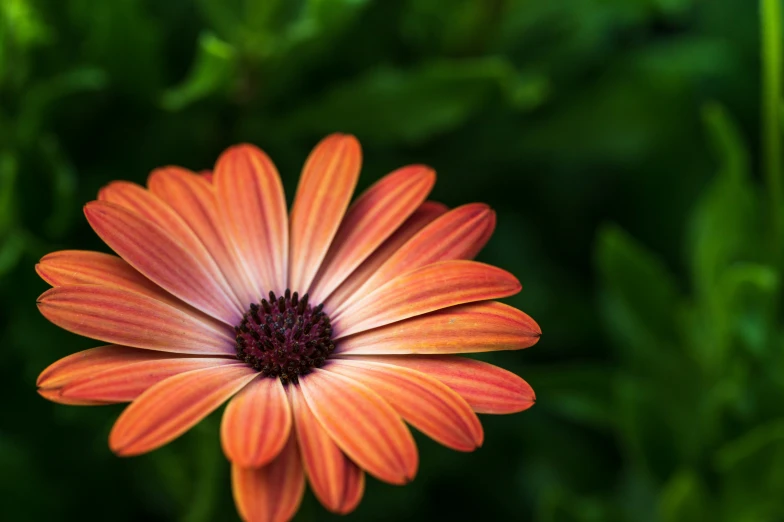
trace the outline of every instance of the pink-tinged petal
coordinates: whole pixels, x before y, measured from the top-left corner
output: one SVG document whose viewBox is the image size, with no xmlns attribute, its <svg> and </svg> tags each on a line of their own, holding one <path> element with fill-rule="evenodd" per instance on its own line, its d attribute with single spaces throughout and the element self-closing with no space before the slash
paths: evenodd
<svg viewBox="0 0 784 522">
<path fill-rule="evenodd" d="M 451 356 L 388 356 L 380 355 L 355 357 L 362 360 L 395 365 L 419 371 L 444 383 L 464 398 L 477 413 L 496 414 L 506 414 L 519 412 L 527 409 L 535 403 L 535 393 L 528 383 L 518 376 L 508 371 L 488 363 L 463 357 Z"/>
<path fill-rule="evenodd" d="M 51 322 L 71 332 L 102 341 L 134 347 L 170 352 L 203 355 L 235 355 L 234 340 L 230 328 L 213 320 L 201 320 L 176 308 L 146 296 L 118 288 L 104 287 L 92 285 L 74 285 L 53 288 L 43 293 L 38 300 L 39 311 Z"/>
<path fill-rule="evenodd" d="M 84 211 L 93 229 L 109 246 L 131 265 L 148 278 L 169 292 L 198 309 L 231 325 L 238 323 L 244 311 L 241 307 L 220 273 L 208 268 L 213 259 L 206 260 L 197 252 L 190 251 L 179 240 L 174 238 L 159 226 L 117 205 L 102 201 L 86 204 Z"/>
<path fill-rule="evenodd" d="M 403 274 L 440 261 L 472 259 L 488 241 L 494 229 L 496 220 L 494 212 L 485 204 L 474 203 L 455 208 L 433 221 L 392 254 L 352 295 L 341 302 L 335 302 L 336 308 L 331 312 L 334 317 L 380 286 Z"/>
<path fill-rule="evenodd" d="M 324 301 L 327 310 L 336 310 L 343 303 L 347 302 L 354 293 L 398 250 L 423 228 L 448 211 L 446 206 L 438 202 L 426 201 L 380 246 Z"/>
<path fill-rule="evenodd" d="M 258 375 L 256 371 L 242 363 L 238 363 L 190 371 L 173 376 L 154 385 L 145 391 L 126 408 L 115 423 L 109 437 L 110 448 L 119 456 L 128 456 L 137 455 L 151 451 L 175 439 L 208 415 Z"/>
<path fill-rule="evenodd" d="M 262 468 L 242 468 L 236 464 L 232 464 L 232 486 L 235 502 L 241 518 L 248 522 L 285 522 L 293 518 L 300 504 L 305 489 L 305 478 L 296 443 L 296 437 L 292 434 L 287 444 L 274 461 Z"/>
<path fill-rule="evenodd" d="M 198 237 L 212 256 L 242 305 L 247 307 L 252 302 L 258 302 L 258 295 L 253 289 L 253 285 L 241 267 L 234 254 L 233 248 L 220 225 L 215 191 L 211 183 L 204 177 L 178 167 L 167 167 L 154 170 L 148 178 L 148 185 L 151 192 L 159 197 L 178 213 Z"/>
<path fill-rule="evenodd" d="M 409 423 L 436 441 L 450 448 L 460 451 L 473 451 L 483 443 L 483 430 L 478 418 L 466 401 L 444 384 L 425 374 L 411 369 L 353 358 L 344 360 L 336 359 L 330 363 L 327 370 L 352 379 L 365 385 L 377 393 L 384 399 Z"/>
<path fill-rule="evenodd" d="M 168 354 L 170 358 L 162 359 L 155 359 L 137 362 L 105 370 L 74 380 L 61 388 L 61 396 L 72 399 L 114 402 L 129 402 L 134 400 L 149 388 L 158 383 L 168 378 L 178 374 L 200 369 L 237 364 L 238 360 L 229 358 L 175 356 Z"/>
<path fill-rule="evenodd" d="M 365 473 L 345 455 L 335 443 L 310 410 L 302 393 L 298 386 L 288 386 L 288 392 L 295 421 L 296 430 L 301 454 L 306 473 L 313 492 L 322 504 L 330 511 L 340 514 L 347 514 L 355 509 L 364 494 Z"/>
<path fill-rule="evenodd" d="M 198 172 L 198 174 L 211 184 L 213 181 L 213 173 L 211 170 L 207 169 L 203 169 Z"/>
<path fill-rule="evenodd" d="M 411 481 L 415 475 L 418 467 L 418 453 L 410 432 L 394 409 L 376 393 L 356 381 L 323 369 L 317 369 L 300 379 L 300 386 L 308 406 L 323 427 L 338 446 L 361 468 L 380 480 L 394 484 L 403 484 Z"/>
<path fill-rule="evenodd" d="M 432 189 L 435 182 L 435 172 L 427 166 L 413 165 L 399 169 L 384 177 L 364 193 L 349 209 L 339 228 L 310 292 L 314 303 L 321 303 L 330 294 L 408 218 L 420 205 Z"/>
<path fill-rule="evenodd" d="M 93 406 L 114 404 L 114 402 L 110 402 L 87 400 L 69 398 L 61 396 L 61 389 L 57 388 L 48 388 L 44 389 L 40 388 L 37 391 L 42 397 L 52 402 L 64 405 L 73 406 Z"/>
<path fill-rule="evenodd" d="M 499 268 L 477 262 L 459 260 L 461 261 L 446 261 L 429 265 L 395 278 L 346 309 L 332 321 L 336 339 L 412 317 L 452 306 L 478 301 L 506 297 L 517 293 L 522 289 L 519 281 L 511 274 Z"/>
<path fill-rule="evenodd" d="M 244 144 L 229 148 L 221 155 L 216 164 L 213 183 L 217 191 L 218 207 L 224 229 L 233 245 L 248 277 L 254 283 L 253 290 L 257 298 L 270 290 L 282 292 L 287 286 L 288 244 L 288 219 L 284 192 L 278 172 L 271 160 L 263 151 L 251 145 Z"/>
<path fill-rule="evenodd" d="M 58 360 L 43 370 L 36 381 L 36 385 L 41 388 L 59 388 L 76 380 L 110 369 L 124 366 L 142 361 L 155 360 L 171 356 L 165 353 L 114 345 L 109 345 L 90 349 L 75 353 Z"/>
<path fill-rule="evenodd" d="M 192 313 L 201 314 L 145 277 L 121 258 L 110 254 L 88 251 L 69 250 L 51 253 L 44 256 L 36 266 L 36 270 L 40 277 L 54 287 L 70 285 L 95 285 L 106 286 L 124 289 L 147 296 Z"/>
<path fill-rule="evenodd" d="M 337 343 L 335 354 L 440 354 L 471 353 L 528 348 L 537 343 L 541 335 L 541 331 L 535 321 L 522 311 L 498 302 L 482 302 L 452 307 L 366 331 L 341 339 Z"/>
<path fill-rule="evenodd" d="M 169 236 L 179 242 L 191 256 L 195 257 L 225 291 L 229 290 L 224 279 L 224 275 L 204 244 L 195 232 L 183 218 L 174 209 L 158 196 L 138 185 L 122 181 L 115 181 L 102 188 L 99 193 L 99 200 L 115 204 L 124 208 L 164 230 Z"/>
<path fill-rule="evenodd" d="M 224 413 L 221 428 L 221 439 L 224 452 L 229 460 L 242 468 L 259 468 L 271 462 L 280 452 L 288 440 L 292 422 L 291 413 L 285 391 L 279 379 L 259 376 L 231 400 Z"/>
<path fill-rule="evenodd" d="M 291 248 L 289 262 L 289 286 L 303 293 L 307 292 L 330 246 L 348 206 L 357 182 L 361 165 L 361 149 L 358 141 L 351 135 L 333 134 L 321 141 L 310 154 L 304 166 L 291 213 Z"/>
</svg>

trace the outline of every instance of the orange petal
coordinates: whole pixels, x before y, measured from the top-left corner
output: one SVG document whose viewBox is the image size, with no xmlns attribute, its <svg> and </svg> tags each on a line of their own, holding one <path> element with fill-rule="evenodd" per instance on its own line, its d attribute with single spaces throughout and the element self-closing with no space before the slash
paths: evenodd
<svg viewBox="0 0 784 522">
<path fill-rule="evenodd" d="M 296 443 L 296 438 L 292 433 L 288 442 L 276 459 L 266 466 L 258 469 L 242 468 L 236 464 L 232 464 L 232 486 L 235 502 L 241 518 L 249 522 L 285 522 L 293 518 L 299 506 L 304 492 L 305 482 L 303 468 L 299 456 Z"/>
<path fill-rule="evenodd" d="M 224 229 L 232 243 L 248 277 L 254 283 L 255 303 L 267 291 L 281 292 L 287 287 L 288 221 L 285 197 L 279 174 L 269 157 L 255 146 L 245 144 L 229 148 L 221 155 L 216 164 L 213 183 L 217 192 L 218 207 Z"/>
<path fill-rule="evenodd" d="M 461 261 L 446 261 L 429 265 L 395 278 L 338 314 L 332 322 L 336 339 L 352 334 L 437 310 L 470 302 L 500 298 L 518 293 L 521 289 L 521 285 L 513 275 L 499 268 L 477 262 L 459 260 Z"/>
<path fill-rule="evenodd" d="M 475 203 L 466 205 L 453 209 L 432 222 L 392 254 L 362 285 L 351 297 L 340 303 L 336 302 L 337 308 L 331 313 L 334 317 L 370 292 L 400 275 L 436 262 L 442 261 L 473 258 L 487 242 L 495 228 L 495 214 L 487 205 Z"/>
<path fill-rule="evenodd" d="M 527 348 L 537 343 L 542 333 L 537 324 L 526 314 L 510 306 L 496 302 L 481 302 L 448 308 L 352 335 L 337 342 L 335 354 L 437 354 L 470 353 Z"/>
<path fill-rule="evenodd" d="M 412 165 L 397 170 L 384 177 L 370 188 L 351 206 L 341 224 L 310 292 L 313 303 L 321 303 L 361 263 L 409 217 L 425 199 L 435 183 L 435 172 L 430 168 L 419 165 Z"/>
<path fill-rule="evenodd" d="M 256 371 L 240 362 L 234 364 L 195 370 L 179 374 L 159 382 L 145 391 L 126 408 L 115 423 L 109 437 L 109 445 L 114 452 L 122 456 L 138 455 L 155 449 L 171 441 L 195 425 L 258 375 Z"/>
<path fill-rule="evenodd" d="M 165 358 L 168 354 L 114 345 L 109 345 L 90 349 L 75 353 L 60 359 L 50 365 L 40 373 L 35 385 L 41 388 L 58 388 L 82 377 L 109 369 L 147 360 Z"/>
<path fill-rule="evenodd" d="M 365 386 L 353 380 L 322 369 L 317 369 L 300 379 L 300 386 L 309 407 L 321 425 L 340 448 L 359 466 L 380 480 L 394 484 L 402 484 L 412 481 L 418 466 L 418 453 L 410 432 L 394 409 L 377 394 Z"/>
<path fill-rule="evenodd" d="M 345 455 L 335 443 L 310 410 L 302 393 L 298 386 L 288 386 L 288 392 L 291 403 L 301 455 L 310 485 L 319 501 L 330 511 L 340 514 L 347 514 L 355 509 L 363 495 L 365 479 L 364 472 Z"/>
<path fill-rule="evenodd" d="M 325 307 L 329 310 L 337 310 L 339 305 L 347 301 L 388 259 L 393 254 L 423 228 L 448 211 L 447 207 L 443 204 L 431 201 L 426 201 L 380 246 L 325 300 Z"/>
<path fill-rule="evenodd" d="M 172 305 L 185 311 L 197 314 L 202 314 L 175 297 L 145 277 L 121 258 L 110 254 L 89 251 L 67 250 L 46 254 L 36 266 L 36 270 L 40 277 L 53 286 L 78 285 L 88 284 L 93 285 L 107 286 L 129 290 Z"/>
<path fill-rule="evenodd" d="M 483 430 L 478 418 L 466 401 L 444 384 L 433 378 L 420 372 L 406 368 L 353 358 L 344 360 L 336 359 L 329 366 L 327 370 L 350 378 L 362 383 L 377 393 L 384 399 L 409 423 L 438 442 L 450 448 L 460 451 L 473 451 L 483 443 Z"/>
<path fill-rule="evenodd" d="M 508 371 L 488 363 L 463 357 L 449 356 L 363 356 L 355 359 L 396 365 L 417 370 L 444 383 L 464 398 L 477 413 L 500 414 L 515 413 L 527 409 L 535 403 L 535 392 L 528 383 L 518 376 Z"/>
<path fill-rule="evenodd" d="M 97 372 L 73 381 L 61 387 L 61 396 L 70 399 L 105 401 L 110 402 L 129 402 L 134 400 L 150 387 L 168 378 L 181 373 L 199 369 L 228 365 L 236 365 L 238 361 L 233 358 L 174 356 L 168 354 L 169 358 L 163 359 L 159 358 L 127 364 Z"/>
<path fill-rule="evenodd" d="M 51 288 L 38 298 L 38 308 L 47 319 L 66 330 L 95 339 L 128 346 L 170 352 L 206 355 L 235 355 L 234 342 L 230 328 L 211 320 L 200 320 L 176 308 L 143 295 L 117 288 L 88 285 L 73 285 Z"/>
<path fill-rule="evenodd" d="M 109 402 L 88 400 L 75 399 L 63 397 L 59 388 L 51 388 L 43 389 L 39 388 L 37 391 L 44 398 L 53 402 L 65 405 L 74 406 L 90 406 L 114 404 L 113 402 Z"/>
<path fill-rule="evenodd" d="M 188 248 L 181 242 L 167 233 L 163 228 L 117 205 L 102 201 L 88 203 L 83 210 L 95 232 L 116 252 L 131 265 L 148 278 L 169 292 L 202 311 L 231 325 L 238 324 L 243 311 L 220 273 L 208 266 L 213 261 Z"/>
<path fill-rule="evenodd" d="M 256 468 L 266 465 L 278 455 L 288 440 L 292 422 L 291 413 L 285 391 L 279 379 L 260 376 L 247 386 L 229 402 L 223 416 L 221 428 L 221 439 L 224 452 L 229 460 L 243 468 Z"/>
<path fill-rule="evenodd" d="M 307 292 L 330 246 L 345 213 L 357 182 L 361 165 L 361 149 L 358 141 L 352 135 L 332 134 L 320 142 L 312 152 L 305 163 L 291 213 L 291 251 L 289 261 L 289 287 L 298 290 L 301 294 Z"/>
<path fill-rule="evenodd" d="M 215 191 L 212 185 L 205 177 L 177 167 L 168 167 L 154 170 L 148 178 L 148 185 L 151 192 L 165 201 L 180 215 L 202 242 L 218 265 L 242 305 L 246 306 L 258 300 L 258 294 L 252 289 L 253 285 L 248 279 L 235 256 L 233 249 L 220 224 Z"/>
<path fill-rule="evenodd" d="M 155 194 L 136 184 L 123 181 L 114 181 L 100 190 L 98 199 L 120 206 L 130 211 L 139 217 L 161 228 L 171 238 L 180 243 L 191 256 L 196 258 L 206 271 L 213 277 L 223 290 L 233 297 L 222 272 L 216 262 L 198 236 L 178 213 L 162 199 Z"/>
</svg>

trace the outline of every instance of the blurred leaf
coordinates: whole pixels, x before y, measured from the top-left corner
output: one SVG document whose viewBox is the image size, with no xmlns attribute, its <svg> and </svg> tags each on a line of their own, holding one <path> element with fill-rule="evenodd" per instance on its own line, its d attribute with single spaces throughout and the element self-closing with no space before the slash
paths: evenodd
<svg viewBox="0 0 784 522">
<path fill-rule="evenodd" d="M 174 111 L 182 109 L 192 103 L 227 87 L 230 83 L 236 67 L 236 54 L 232 46 L 210 33 L 205 33 L 200 36 L 195 61 L 188 76 L 180 85 L 167 90 L 163 95 L 161 103 L 165 109 Z"/>
<path fill-rule="evenodd" d="M 52 135 L 42 136 L 40 147 L 42 155 L 48 164 L 50 177 L 49 182 L 53 198 L 47 221 L 45 225 L 49 236 L 54 237 L 60 237 L 67 231 L 73 220 L 74 214 L 71 209 L 75 206 L 75 201 L 77 177 L 73 167 L 65 156 L 56 138 Z"/>
<path fill-rule="evenodd" d="M 679 341 L 678 311 L 680 307 L 678 289 L 670 273 L 656 255 L 646 249 L 620 228 L 608 224 L 599 230 L 595 258 L 606 297 L 607 312 L 605 316 L 612 331 L 619 340 L 619 346 L 634 346 L 638 350 L 633 354 L 648 362 L 661 358 L 665 349 Z M 622 353 L 632 355 L 627 349 Z"/>
<path fill-rule="evenodd" d="M 526 373 L 536 379 L 536 389 L 541 397 L 540 404 L 565 418 L 575 420 L 599 428 L 608 428 L 614 425 L 616 421 L 613 417 L 612 391 L 613 373 L 606 368 L 599 367 L 558 365 L 560 366 L 529 368 Z"/>
<path fill-rule="evenodd" d="M 702 520 L 713 520 L 714 518 L 709 510 L 710 502 L 706 489 L 699 475 L 693 469 L 686 469 L 675 474 L 665 485 L 661 493 L 660 504 L 661 518 L 662 522 L 692 522 Z"/>
<path fill-rule="evenodd" d="M 778 419 L 753 428 L 741 437 L 729 442 L 716 453 L 715 460 L 716 467 L 722 472 L 729 473 L 744 461 L 769 448 L 773 444 L 784 443 L 784 419 Z"/>
<path fill-rule="evenodd" d="M 698 306 L 691 332 L 695 354 L 705 367 L 716 373 L 721 372 L 730 352 L 735 319 L 732 299 L 737 294 L 738 276 L 724 275 L 735 263 L 753 261 L 758 258 L 761 241 L 757 210 L 758 202 L 748 174 L 748 157 L 737 131 L 725 110 L 717 104 L 707 104 L 703 110 L 703 117 L 712 143 L 720 162 L 719 172 L 696 205 L 690 220 L 688 248 L 693 282 Z M 761 278 L 770 278 L 747 272 L 744 277 Z"/>
<path fill-rule="evenodd" d="M 54 103 L 67 96 L 84 91 L 94 91 L 102 89 L 107 85 L 107 77 L 103 70 L 92 68 L 77 68 L 71 71 L 49 79 L 38 82 L 22 97 L 19 108 L 17 132 L 19 142 L 25 146 L 30 146 L 42 129 L 45 121 L 47 112 Z"/>
<path fill-rule="evenodd" d="M 707 104 L 703 110 L 703 116 L 711 141 L 720 163 L 719 173 L 696 206 L 692 216 L 689 240 L 692 274 L 698 293 L 705 298 L 709 298 L 721 271 L 731 262 L 740 259 L 750 260 L 748 247 L 759 237 L 753 229 L 756 198 L 749 180 L 748 154 L 733 123 L 724 109 L 716 104 Z"/>
<path fill-rule="evenodd" d="M 335 128 L 354 133 L 378 142 L 419 142 L 462 125 L 479 109 L 495 97 L 500 97 L 515 110 L 525 110 L 539 105 L 546 94 L 546 82 L 542 77 L 523 77 L 506 60 L 495 58 L 434 62 L 409 70 L 379 68 L 330 91 L 320 100 L 307 106 L 292 116 L 287 125 L 293 128 L 322 132 Z"/>
<path fill-rule="evenodd" d="M 70 0 L 67 4 L 74 28 L 79 33 L 80 56 L 85 62 L 98 66 L 107 73 L 115 90 L 135 99 L 148 99 L 157 92 L 161 82 L 162 61 L 161 28 L 155 18 L 151 14 L 147 3 L 136 0 L 114 0 L 110 2 L 96 2 L 92 0 Z"/>
</svg>

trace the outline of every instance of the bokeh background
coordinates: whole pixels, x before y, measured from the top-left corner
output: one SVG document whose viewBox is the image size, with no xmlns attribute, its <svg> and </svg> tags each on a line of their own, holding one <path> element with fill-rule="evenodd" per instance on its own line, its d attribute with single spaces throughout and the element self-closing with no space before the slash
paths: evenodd
<svg viewBox="0 0 784 522">
<path fill-rule="evenodd" d="M 35 378 L 51 361 L 97 344 L 58 329 L 39 316 L 34 300 L 47 286 L 34 274 L 34 263 L 48 251 L 65 248 L 106 250 L 86 224 L 80 208 L 113 178 L 143 182 L 152 168 L 172 164 L 208 169 L 222 149 L 241 140 L 258 144 L 275 159 L 290 199 L 306 153 L 324 134 L 335 131 L 355 133 L 363 144 L 365 160 L 360 190 L 403 163 L 426 162 L 439 172 L 434 198 L 453 206 L 472 201 L 488 201 L 498 212 L 498 231 L 479 259 L 509 269 L 523 281 L 524 291 L 508 301 L 537 318 L 545 334 L 534 348 L 483 357 L 523 375 L 537 391 L 537 406 L 514 416 L 484 416 L 486 446 L 471 454 L 454 453 L 418 435 L 422 467 L 414 483 L 401 489 L 370 480 L 364 500 L 348 520 L 499 520 L 563 522 L 760 522 L 784 520 L 784 355 L 781 324 L 780 127 L 780 6 L 777 0 L 409 0 L 205 0 L 195 1 L 1 0 L 0 5 L 0 503 L 1 519 L 12 521 L 90 520 L 207 522 L 236 520 L 226 464 L 218 444 L 218 413 L 169 446 L 139 458 L 118 459 L 107 449 L 107 434 L 121 406 L 82 408 L 51 404 L 35 394 Z M 308 492 L 296 520 L 334 520 Z M 761 23 L 760 5 L 773 9 Z"/>
</svg>

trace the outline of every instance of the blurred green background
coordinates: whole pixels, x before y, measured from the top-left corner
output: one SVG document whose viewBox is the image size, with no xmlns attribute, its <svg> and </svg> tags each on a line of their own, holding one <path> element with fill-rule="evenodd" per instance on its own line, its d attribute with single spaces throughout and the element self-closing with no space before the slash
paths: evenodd
<svg viewBox="0 0 784 522">
<path fill-rule="evenodd" d="M 515 416 L 484 416 L 486 446 L 471 455 L 452 452 L 418 435 L 422 467 L 414 483 L 401 489 L 370 480 L 364 500 L 349 520 L 467 520 L 685 522 L 703 521 L 760 522 L 784 520 L 784 334 L 781 327 L 781 213 L 780 4 L 778 0 L 409 0 L 405 1 L 311 0 L 92 1 L 1 0 L 0 7 L 0 503 L 3 520 L 236 521 L 215 415 L 174 443 L 143 457 L 119 460 L 108 451 L 106 436 L 121 407 L 82 408 L 53 405 L 35 394 L 35 376 L 52 361 L 97 344 L 51 326 L 36 310 L 35 299 L 46 287 L 32 268 L 45 252 L 66 248 L 106 250 L 86 224 L 80 208 L 113 178 L 143 182 L 152 167 L 171 164 L 208 169 L 222 149 L 241 140 L 256 143 L 274 157 L 291 198 L 304 157 L 319 138 L 332 131 L 354 132 L 363 143 L 365 159 L 360 189 L 405 163 L 427 162 L 440 174 L 433 198 L 454 206 L 471 201 L 487 201 L 498 211 L 498 230 L 480 259 L 510 270 L 522 280 L 525 291 L 508 302 L 530 313 L 544 329 L 542 341 L 532 349 L 483 357 L 523 375 L 537 391 L 537 406 Z M 297 520 L 334 520 L 308 492 Z"/>
</svg>

